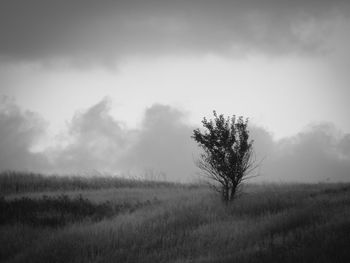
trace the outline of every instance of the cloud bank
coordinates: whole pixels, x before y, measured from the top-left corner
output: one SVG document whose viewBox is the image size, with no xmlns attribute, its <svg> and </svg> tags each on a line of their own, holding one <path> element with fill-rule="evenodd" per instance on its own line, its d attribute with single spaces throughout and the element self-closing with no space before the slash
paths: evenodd
<svg viewBox="0 0 350 263">
<path fill-rule="evenodd" d="M 55 147 L 47 150 L 48 155 L 52 161 L 54 166 L 57 170 L 63 170 L 67 172 L 72 171 L 87 171 L 96 170 L 105 171 L 103 170 L 111 171 L 116 170 L 118 166 L 118 160 L 125 150 L 130 142 L 128 131 L 124 129 L 123 124 L 113 119 L 109 114 L 111 102 L 107 97 L 83 112 L 77 112 L 68 125 L 68 133 L 65 137 L 65 146 Z"/>
<path fill-rule="evenodd" d="M 350 178 L 350 152 L 348 151 L 349 141 L 349 134 L 343 134 L 339 131 L 330 123 L 323 123 L 321 124 L 311 125 L 303 131 L 292 137 L 283 139 L 275 143 L 273 151 L 267 157 L 266 162 L 262 170 L 267 180 L 276 181 L 301 181 L 305 182 L 320 181 L 348 181 Z"/>
<path fill-rule="evenodd" d="M 336 0 L 332 1 L 324 0 L 296 0 L 292 2 L 285 0 L 252 0 L 240 1 L 220 0 L 216 1 L 204 0 L 178 0 L 172 1 L 154 0 L 138 1 L 132 0 L 118 1 L 70 0 L 51 1 L 43 0 L 22 1 L 18 0 L 3 0 L 0 5 L 0 57 L 12 60 L 28 61 L 67 60 L 82 64 L 93 63 L 109 63 L 130 56 L 151 56 L 165 54 L 225 54 L 244 54 L 248 52 L 260 52 L 272 54 L 295 53 L 322 53 L 326 49 L 333 32 L 337 29 L 339 17 L 348 19 L 350 5 L 348 1 Z"/>
<path fill-rule="evenodd" d="M 193 164 L 193 154 L 197 153 L 196 146 L 190 137 L 193 129 L 190 125 L 186 123 L 186 117 L 184 113 L 176 109 L 166 105 L 156 104 L 146 110 L 141 129 L 137 132 L 135 143 L 129 148 L 124 157 L 120 160 L 121 166 L 127 169 L 136 168 L 140 171 L 150 173 L 150 177 L 154 173 L 155 176 L 160 175 L 164 178 L 173 179 L 184 181 L 192 180 L 195 173 L 195 168 Z"/>
<path fill-rule="evenodd" d="M 34 153 L 30 150 L 40 138 L 40 137 L 44 135 L 46 127 L 46 123 L 39 115 L 29 111 L 23 111 L 15 104 L 13 100 L 7 97 L 0 97 L 0 169 L 40 171 L 47 168 L 48 164 L 46 157 L 41 153 Z"/>
<path fill-rule="evenodd" d="M 129 129 L 121 122 L 113 118 L 110 113 L 111 101 L 106 98 L 87 109 L 76 113 L 68 125 L 68 131 L 63 145 L 49 148 L 39 152 L 34 152 L 30 150 L 44 133 L 47 125 L 37 114 L 21 110 L 13 101 L 2 97 L 0 105 L 0 169 L 44 171 L 72 173 L 81 173 L 95 170 L 134 176 L 145 176 L 152 179 L 164 179 L 176 181 L 195 181 L 198 170 L 194 164 L 194 160 L 198 154 L 198 148 L 190 137 L 194 126 L 189 124 L 183 111 L 167 105 L 156 104 L 146 109 L 142 123 L 138 129 Z M 258 170 L 260 176 L 256 179 L 260 181 L 289 182 L 307 182 L 350 181 L 350 134 L 344 134 L 329 123 L 313 124 L 294 136 L 275 141 L 272 135 L 264 128 L 251 125 L 250 129 L 255 148 L 257 160 L 264 159 Z"/>
</svg>

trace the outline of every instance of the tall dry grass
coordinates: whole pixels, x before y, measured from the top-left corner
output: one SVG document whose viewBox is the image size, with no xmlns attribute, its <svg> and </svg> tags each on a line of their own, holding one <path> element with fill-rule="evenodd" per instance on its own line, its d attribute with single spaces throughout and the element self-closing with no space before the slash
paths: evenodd
<svg viewBox="0 0 350 263">
<path fill-rule="evenodd" d="M 101 190 L 100 196 L 97 192 L 86 191 L 86 196 L 98 202 L 110 199 L 118 203 L 118 198 L 136 200 L 149 198 L 151 205 L 134 210 L 94 223 L 78 223 L 50 232 L 46 229 L 39 229 L 36 235 L 30 235 L 31 228 L 20 228 L 16 226 L 3 227 L 0 231 L 3 237 L 0 241 L 1 247 L 6 240 L 12 240 L 13 244 L 12 252 L 7 253 L 6 262 L 52 262 L 220 262 L 350 262 L 350 252 L 348 248 L 350 241 L 350 186 L 345 184 L 331 185 L 248 185 L 244 194 L 228 206 L 221 203 L 220 198 L 204 187 L 190 188 L 180 187 L 156 188 L 132 188 L 109 190 Z M 16 236 L 23 235 L 25 242 L 17 244 L 10 231 L 11 227 L 17 228 Z M 95 200 L 93 192 L 97 195 Z"/>
</svg>

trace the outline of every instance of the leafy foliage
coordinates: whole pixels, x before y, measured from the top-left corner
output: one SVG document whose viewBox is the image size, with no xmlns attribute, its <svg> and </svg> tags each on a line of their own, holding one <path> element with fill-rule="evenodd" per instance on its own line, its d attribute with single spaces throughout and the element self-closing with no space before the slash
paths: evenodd
<svg viewBox="0 0 350 263">
<path fill-rule="evenodd" d="M 248 119 L 244 120 L 242 116 L 237 119 L 234 115 L 225 119 L 223 115 L 218 115 L 214 110 L 214 120 L 203 119 L 202 124 L 206 130 L 202 132 L 198 129 L 194 130 L 192 138 L 198 143 L 200 147 L 204 150 L 197 162 L 197 166 L 211 179 L 217 183 L 211 185 L 215 188 L 214 189 L 220 192 L 224 201 L 230 201 L 234 199 L 238 187 L 250 172 L 255 168 L 253 160 L 253 141 L 249 141 L 249 132 L 247 128 L 248 123 Z"/>
</svg>

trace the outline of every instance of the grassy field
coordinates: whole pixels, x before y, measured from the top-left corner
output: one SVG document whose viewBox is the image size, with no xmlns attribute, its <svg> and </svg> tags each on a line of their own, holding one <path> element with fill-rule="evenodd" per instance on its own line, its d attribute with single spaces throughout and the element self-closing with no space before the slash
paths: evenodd
<svg viewBox="0 0 350 263">
<path fill-rule="evenodd" d="M 65 178 L 55 179 L 61 187 L 54 187 L 54 183 L 45 177 L 47 187 L 29 187 L 31 181 L 26 178 L 27 192 L 16 186 L 4 192 L 0 202 L 1 215 L 0 222 L 0 262 L 187 262 L 350 262 L 350 184 L 319 184 L 259 185 L 249 184 L 245 186 L 243 194 L 230 205 L 226 205 L 209 189 L 203 186 L 150 182 L 130 181 L 126 184 L 104 184 L 95 179 L 81 187 L 71 187 L 64 180 L 75 180 Z M 11 185 L 11 180 L 7 179 L 7 185 Z"/>
</svg>

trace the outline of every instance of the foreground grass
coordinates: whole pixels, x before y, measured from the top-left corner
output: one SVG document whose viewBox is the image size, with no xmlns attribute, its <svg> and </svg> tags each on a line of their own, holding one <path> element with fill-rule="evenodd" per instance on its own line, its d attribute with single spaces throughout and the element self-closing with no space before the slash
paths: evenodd
<svg viewBox="0 0 350 263">
<path fill-rule="evenodd" d="M 4 262 L 160 262 L 350 262 L 350 252 L 348 248 L 350 241 L 350 185 L 343 184 L 333 185 L 248 185 L 244 194 L 228 206 L 223 205 L 218 197 L 212 194 L 210 190 L 202 187 L 147 187 L 85 191 L 78 192 L 96 204 L 108 200 L 113 204 L 120 202 L 138 202 L 142 200 L 149 205 L 116 214 L 112 217 L 104 217 L 101 221 L 72 223 L 61 228 L 34 227 L 23 224 L 8 224 L 0 227 L 0 253 Z M 68 194 L 74 199 L 74 191 Z M 36 198 L 41 194 L 37 193 Z"/>
</svg>

